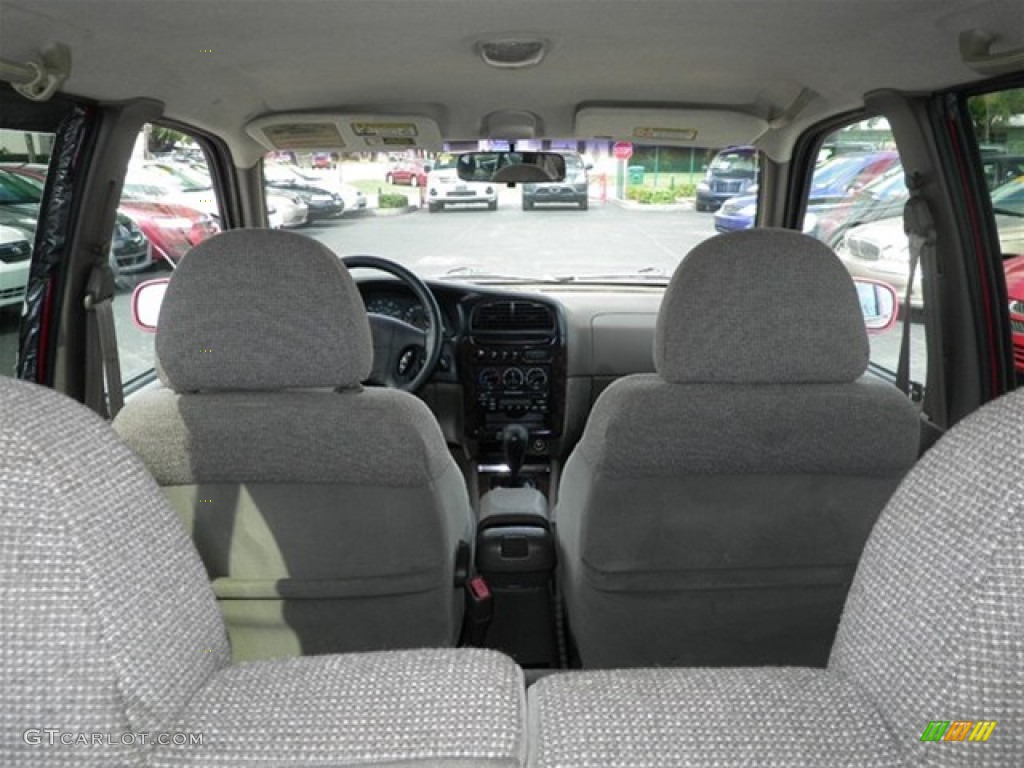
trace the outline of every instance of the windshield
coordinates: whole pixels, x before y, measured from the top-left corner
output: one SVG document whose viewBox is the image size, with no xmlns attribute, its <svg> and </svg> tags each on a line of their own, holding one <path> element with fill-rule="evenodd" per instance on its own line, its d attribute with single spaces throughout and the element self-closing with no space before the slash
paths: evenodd
<svg viewBox="0 0 1024 768">
<path fill-rule="evenodd" d="M 905 174 L 901 166 L 897 166 L 861 190 L 859 195 L 874 200 L 885 201 L 904 200 L 909 194 L 906 185 Z"/>
<path fill-rule="evenodd" d="M 454 172 L 460 152 L 493 150 L 485 141 L 452 146 L 450 152 L 341 156 L 336 168 L 315 168 L 312 154 L 297 153 L 294 162 L 282 162 L 281 156 L 266 157 L 263 171 L 268 184 L 301 177 L 305 183 L 340 192 L 346 209 L 337 215 L 310 208 L 307 222 L 295 230 L 321 241 L 339 255 L 374 254 L 400 263 L 426 278 L 492 283 L 609 281 L 642 285 L 665 284 L 682 258 L 697 243 L 716 234 L 713 216 L 694 209 L 695 184 L 703 179 L 718 150 L 660 146 L 635 146 L 633 157 L 625 163 L 614 157 L 612 141 L 517 143 L 516 150 L 562 152 L 568 172 L 561 183 L 509 185 L 460 180 Z M 756 163 L 750 154 L 736 153 L 732 160 L 753 172 Z"/>
<path fill-rule="evenodd" d="M 148 201 L 161 201 L 173 194 L 173 189 L 168 183 L 166 175 L 154 173 L 147 170 L 131 170 L 127 176 L 123 185 L 122 196 L 126 199 Z"/>
<path fill-rule="evenodd" d="M 31 184 L 27 179 L 6 171 L 0 170 L 0 203 L 9 205 L 38 203 L 41 198 L 41 187 Z"/>
<path fill-rule="evenodd" d="M 710 171 L 723 175 L 753 174 L 756 170 L 756 159 L 754 153 L 749 151 L 745 152 L 735 151 L 737 152 L 722 152 L 715 158 L 710 167 Z"/>
<path fill-rule="evenodd" d="M 993 207 L 997 212 L 1009 215 L 1024 216 L 1024 175 L 1001 186 L 992 192 L 991 199 Z"/>
<path fill-rule="evenodd" d="M 165 185 L 183 192 L 194 192 L 210 190 L 212 187 L 212 183 L 208 175 L 183 164 L 168 165 L 158 164 L 145 166 L 156 177 L 162 177 Z"/>
</svg>

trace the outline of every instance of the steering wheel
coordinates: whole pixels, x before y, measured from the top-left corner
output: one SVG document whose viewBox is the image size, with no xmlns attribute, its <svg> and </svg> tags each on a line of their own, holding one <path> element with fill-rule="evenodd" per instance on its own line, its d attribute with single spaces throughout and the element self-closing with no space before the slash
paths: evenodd
<svg viewBox="0 0 1024 768">
<path fill-rule="evenodd" d="M 411 290 L 424 309 L 428 324 L 427 330 L 423 330 L 397 318 L 374 313 L 368 313 L 373 341 L 373 364 L 367 384 L 390 387 L 410 392 L 417 392 L 434 373 L 441 353 L 444 332 L 441 310 L 433 294 L 423 281 L 407 268 L 386 259 L 369 255 L 351 255 L 341 259 L 348 269 L 372 268 L 395 276 Z"/>
</svg>

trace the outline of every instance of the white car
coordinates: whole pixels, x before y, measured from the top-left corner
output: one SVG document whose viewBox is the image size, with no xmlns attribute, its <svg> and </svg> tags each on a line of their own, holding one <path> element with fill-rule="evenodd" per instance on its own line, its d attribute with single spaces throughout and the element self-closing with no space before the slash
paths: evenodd
<svg viewBox="0 0 1024 768">
<path fill-rule="evenodd" d="M 889 284 L 895 288 L 901 302 L 905 300 L 906 289 L 910 268 L 909 240 L 904 230 L 904 220 L 902 215 L 865 223 L 849 229 L 836 248 L 836 253 L 852 276 L 880 280 Z M 997 224 L 1001 249 L 1004 254 L 1024 254 L 1024 232 L 1021 228 L 1018 217 L 996 212 L 995 219 Z M 915 273 L 910 299 L 911 306 L 916 309 L 923 307 L 924 302 L 921 279 L 922 269 L 919 265 Z"/>
<path fill-rule="evenodd" d="M 297 196 L 290 196 L 286 194 L 279 194 L 267 193 L 266 198 L 268 217 L 271 228 L 278 229 L 299 227 L 308 222 L 308 206 Z"/>
<path fill-rule="evenodd" d="M 29 272 L 32 247 L 24 231 L 10 226 L 0 225 L 0 307 L 20 304 L 23 298 Z"/>
<path fill-rule="evenodd" d="M 337 183 L 333 189 L 344 201 L 345 206 L 344 210 L 346 214 L 359 212 L 367 209 L 367 199 L 365 194 L 352 184 L 342 183 Z"/>
<path fill-rule="evenodd" d="M 836 248 L 836 253 L 852 276 L 870 278 L 883 281 L 893 286 L 902 302 L 905 297 L 910 268 L 909 241 L 904 231 L 903 216 L 865 223 L 850 229 Z M 920 308 L 923 304 L 921 285 L 921 270 L 917 269 L 915 275 L 911 295 L 911 307 Z"/>
<path fill-rule="evenodd" d="M 442 210 L 445 206 L 456 205 L 486 204 L 487 208 L 492 211 L 497 209 L 498 201 L 497 185 L 489 182 L 473 182 L 461 180 L 456 171 L 457 155 L 441 155 L 428 174 L 426 196 L 429 212 L 433 213 Z"/>
</svg>

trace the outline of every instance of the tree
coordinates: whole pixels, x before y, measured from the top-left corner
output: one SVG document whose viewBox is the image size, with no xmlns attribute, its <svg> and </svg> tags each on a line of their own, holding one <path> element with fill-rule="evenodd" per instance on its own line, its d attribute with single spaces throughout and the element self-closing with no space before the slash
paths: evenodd
<svg viewBox="0 0 1024 768">
<path fill-rule="evenodd" d="M 1024 89 L 1014 89 L 985 94 L 971 98 L 968 103 L 970 113 L 979 141 L 983 143 L 991 143 L 1005 140 L 1006 132 L 1011 117 L 1024 115 Z"/>
<path fill-rule="evenodd" d="M 148 133 L 147 150 L 150 153 L 162 153 L 172 151 L 177 144 L 191 145 L 193 142 L 192 138 L 186 134 L 164 127 L 156 125 L 152 125 Z"/>
</svg>

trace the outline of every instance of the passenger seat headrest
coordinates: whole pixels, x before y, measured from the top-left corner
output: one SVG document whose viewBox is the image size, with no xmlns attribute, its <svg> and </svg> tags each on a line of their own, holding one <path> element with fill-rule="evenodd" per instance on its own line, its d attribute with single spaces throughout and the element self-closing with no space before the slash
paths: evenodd
<svg viewBox="0 0 1024 768">
<path fill-rule="evenodd" d="M 161 309 L 156 340 L 156 353 L 161 380 L 175 391 L 274 390 L 293 388 L 325 388 L 354 387 L 369 376 L 372 360 L 372 342 L 366 310 L 354 282 L 338 256 L 317 241 L 292 233 L 263 229 L 226 231 L 197 245 L 182 260 L 172 276 Z"/>
<path fill-rule="evenodd" d="M 830 248 L 811 237 L 791 230 L 759 228 L 717 236 L 698 244 L 680 263 L 666 290 L 657 321 L 654 350 L 655 369 L 666 380 L 679 383 L 829 383 L 853 381 L 865 373 L 869 358 L 869 345 L 856 289 L 846 269 Z"/>
</svg>

